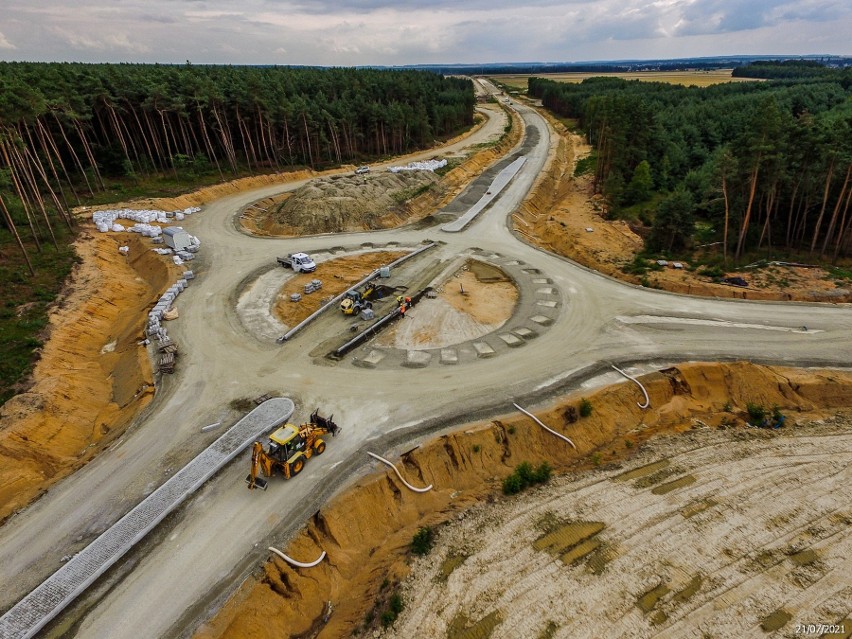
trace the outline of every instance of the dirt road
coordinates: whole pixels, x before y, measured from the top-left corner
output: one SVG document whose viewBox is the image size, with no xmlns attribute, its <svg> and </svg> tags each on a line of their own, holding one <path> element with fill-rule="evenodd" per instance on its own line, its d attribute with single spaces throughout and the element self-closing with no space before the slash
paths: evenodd
<svg viewBox="0 0 852 639">
<path fill-rule="evenodd" d="M 153 406 L 120 442 L 0 529 L 0 577 L 4 584 L 1 605 L 6 608 L 58 566 L 62 556 L 75 552 L 211 440 L 217 432 L 200 433 L 202 425 L 234 419 L 228 402 L 273 391 L 295 399 L 299 415 L 319 406 L 343 426 L 343 434 L 286 489 L 247 495 L 244 484 L 245 466 L 237 461 L 199 491 L 198 495 L 62 618 L 57 627 L 75 623 L 75 637 L 107 637 L 179 636 L 210 614 L 220 600 L 266 553 L 265 546 L 298 528 L 327 498 L 368 468 L 365 450 L 383 451 L 427 431 L 485 415 L 510 399 L 529 402 L 580 384 L 613 361 L 653 370 L 662 361 L 749 358 L 773 363 L 847 365 L 852 345 L 852 318 L 846 308 L 720 301 L 689 298 L 623 285 L 517 241 L 505 223 L 542 171 L 552 142 L 545 121 L 533 111 L 518 105 L 528 133 L 525 164 L 497 201 L 462 233 L 442 235 L 435 227 L 287 240 L 253 238 L 237 231 L 233 216 L 249 202 L 285 190 L 279 185 L 222 198 L 183 224 L 205 244 L 196 269 L 200 276 L 181 297 L 181 316 L 169 332 L 182 346 L 180 373 L 165 381 Z M 273 265 L 274 255 L 303 250 L 327 260 L 333 247 L 360 249 L 364 243 L 418 246 L 426 239 L 442 241 L 433 258 L 438 266 L 476 253 L 497 266 L 511 264 L 552 282 L 555 293 L 539 294 L 532 283 L 519 296 L 553 317 L 549 329 L 520 348 L 494 347 L 495 356 L 415 371 L 389 366 L 366 371 L 345 360 L 334 366 L 312 355 L 317 336 L 307 331 L 282 346 L 252 333 L 240 320 L 235 303 L 245 285 Z"/>
</svg>

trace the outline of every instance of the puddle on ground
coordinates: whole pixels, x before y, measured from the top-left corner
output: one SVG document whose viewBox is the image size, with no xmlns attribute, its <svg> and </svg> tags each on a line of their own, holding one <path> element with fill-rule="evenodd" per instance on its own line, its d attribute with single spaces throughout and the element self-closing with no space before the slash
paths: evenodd
<svg viewBox="0 0 852 639">
<path fill-rule="evenodd" d="M 447 632 L 447 639 L 488 639 L 501 621 L 501 619 L 498 611 L 494 611 L 479 621 L 474 624 L 469 626 L 469 620 L 465 615 L 460 613 L 456 615 L 449 625 Z"/>
<path fill-rule="evenodd" d="M 440 577 L 442 580 L 446 580 L 456 568 L 466 561 L 467 555 L 458 555 L 450 554 L 442 563 L 440 573 Z"/>
<path fill-rule="evenodd" d="M 703 582 L 703 578 L 701 575 L 697 575 L 691 579 L 691 580 L 684 589 L 677 592 L 672 598 L 672 604 L 682 604 L 689 600 L 700 588 Z"/>
<path fill-rule="evenodd" d="M 678 467 L 667 467 L 653 474 L 639 478 L 633 485 L 635 489 L 644 489 L 661 483 L 671 477 L 682 473 L 685 471 Z"/>
<path fill-rule="evenodd" d="M 667 467 L 670 463 L 668 459 L 664 459 L 659 461 L 639 467 L 612 477 L 612 480 L 617 481 L 627 481 L 649 475 L 663 468 Z"/>
<path fill-rule="evenodd" d="M 606 567 L 617 555 L 616 551 L 604 542 L 594 551 L 589 555 L 586 566 L 588 571 L 595 575 L 601 575 L 606 569 Z"/>
<path fill-rule="evenodd" d="M 660 495 L 666 494 L 675 490 L 695 483 L 696 479 L 693 475 L 687 475 L 678 479 L 655 487 L 651 491 L 653 494 Z"/>
<path fill-rule="evenodd" d="M 683 509 L 681 511 L 682 516 L 686 518 L 691 518 L 691 517 L 719 504 L 711 498 L 708 498 L 689 505 Z"/>
<path fill-rule="evenodd" d="M 605 528 L 605 524 L 601 522 L 572 522 L 564 525 L 549 533 L 544 535 L 532 543 L 535 550 L 546 550 L 553 554 L 563 554 L 573 547 L 597 534 Z"/>
<path fill-rule="evenodd" d="M 659 584 L 659 585 L 647 592 L 637 598 L 637 606 L 645 613 L 650 612 L 664 596 L 670 592 L 670 588 L 664 584 Z"/>
<path fill-rule="evenodd" d="M 600 547 L 602 542 L 597 539 L 588 539 L 572 547 L 571 549 L 560 556 L 561 561 L 567 565 L 573 564 L 583 559 L 588 555 L 595 551 Z"/>
<path fill-rule="evenodd" d="M 791 614 L 784 610 L 779 608 L 764 619 L 761 623 L 761 628 L 766 632 L 772 632 L 781 628 L 792 618 Z"/>
<path fill-rule="evenodd" d="M 815 562 L 818 558 L 817 553 L 812 549 L 807 549 L 790 556 L 791 561 L 798 566 L 806 566 Z"/>
</svg>

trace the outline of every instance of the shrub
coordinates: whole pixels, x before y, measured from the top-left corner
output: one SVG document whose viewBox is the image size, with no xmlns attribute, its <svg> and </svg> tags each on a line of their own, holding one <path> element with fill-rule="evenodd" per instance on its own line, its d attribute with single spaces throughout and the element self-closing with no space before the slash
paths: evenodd
<svg viewBox="0 0 852 639">
<path fill-rule="evenodd" d="M 584 398 L 580 401 L 579 412 L 580 416 L 585 418 L 591 416 L 593 411 L 593 407 L 591 403 L 588 399 Z"/>
<path fill-rule="evenodd" d="M 631 449 L 633 446 L 634 445 L 632 441 L 630 440 L 625 440 L 625 447 L 629 449 Z"/>
<path fill-rule="evenodd" d="M 480 445 L 476 444 L 474 446 L 473 444 L 472 450 L 475 454 L 476 453 L 480 452 L 481 448 Z"/>
<path fill-rule="evenodd" d="M 389 609 L 398 616 L 402 612 L 404 608 L 404 601 L 399 593 L 394 593 L 391 597 L 389 603 Z"/>
<path fill-rule="evenodd" d="M 424 556 L 430 552 L 433 542 L 433 530 L 429 527 L 421 527 L 415 534 L 411 543 L 411 552 L 420 556 Z"/>
<path fill-rule="evenodd" d="M 524 487 L 522 480 L 517 474 L 514 473 L 504 478 L 502 485 L 503 491 L 506 495 L 516 494 L 522 491 Z"/>
<path fill-rule="evenodd" d="M 528 462 L 521 462 L 515 469 L 512 474 L 505 478 L 502 485 L 504 494 L 510 495 L 518 493 L 530 486 L 535 484 L 546 483 L 552 477 L 552 467 L 546 462 L 535 468 Z"/>
<path fill-rule="evenodd" d="M 767 409 L 761 405 L 749 402 L 746 408 L 749 416 L 752 421 L 757 424 L 761 423 L 767 415 Z"/>
<path fill-rule="evenodd" d="M 391 626 L 395 621 L 398 615 L 391 610 L 385 610 L 381 616 L 381 623 L 384 628 Z"/>
<path fill-rule="evenodd" d="M 600 465 L 601 459 L 601 454 L 598 452 L 596 452 L 591 455 L 591 460 L 594 466 L 596 466 Z"/>
</svg>

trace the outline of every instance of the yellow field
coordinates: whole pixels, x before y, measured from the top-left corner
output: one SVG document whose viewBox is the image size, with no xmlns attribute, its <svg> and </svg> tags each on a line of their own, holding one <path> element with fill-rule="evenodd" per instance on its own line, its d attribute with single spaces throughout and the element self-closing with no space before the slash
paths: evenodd
<svg viewBox="0 0 852 639">
<path fill-rule="evenodd" d="M 685 85 L 707 86 L 725 82 L 756 81 L 748 78 L 735 78 L 731 76 L 732 69 L 721 69 L 710 71 L 630 72 L 624 73 L 573 73 L 535 74 L 535 76 L 561 82 L 579 83 L 590 77 L 617 77 L 630 80 L 637 80 L 663 82 Z M 497 81 L 519 89 L 527 89 L 527 79 L 532 76 L 528 75 L 497 75 L 491 76 Z"/>
</svg>

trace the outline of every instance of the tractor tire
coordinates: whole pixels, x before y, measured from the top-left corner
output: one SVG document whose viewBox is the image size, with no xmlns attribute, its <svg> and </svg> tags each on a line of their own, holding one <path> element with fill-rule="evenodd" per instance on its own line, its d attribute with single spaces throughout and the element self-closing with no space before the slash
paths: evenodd
<svg viewBox="0 0 852 639">
<path fill-rule="evenodd" d="M 372 308 L 372 303 L 368 301 L 368 302 L 365 303 L 364 307 L 368 309 Z"/>
<path fill-rule="evenodd" d="M 320 455 L 324 452 L 326 448 L 326 443 L 322 440 L 318 440 L 315 444 L 313 448 L 314 448 L 314 453 L 318 455 Z"/>
<path fill-rule="evenodd" d="M 304 466 L 304 459 L 300 457 L 300 458 L 296 460 L 290 464 L 290 472 L 291 476 L 295 476 L 301 472 Z"/>
</svg>

